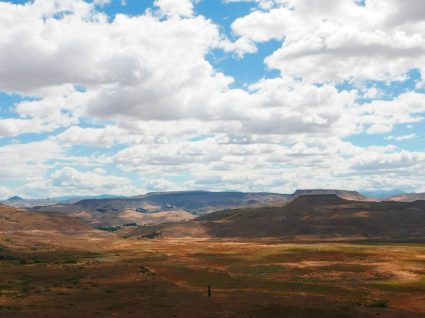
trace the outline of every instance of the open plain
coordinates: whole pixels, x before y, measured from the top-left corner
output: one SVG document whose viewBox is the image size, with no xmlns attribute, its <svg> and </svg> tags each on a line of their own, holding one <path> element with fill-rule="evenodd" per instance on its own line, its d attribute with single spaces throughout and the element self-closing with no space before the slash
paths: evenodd
<svg viewBox="0 0 425 318">
<path fill-rule="evenodd" d="M 53 234 L 27 233 L 2 233 L 0 245 L 0 317 L 290 317 L 425 317 L 425 244 L 420 242 L 398 243 L 357 241 L 353 242 L 288 242 L 265 240 L 249 240 L 174 238 L 138 239 L 134 237 L 124 238 L 117 234 L 107 234 L 95 230 L 89 235 L 61 236 L 60 240 Z M 212 297 L 207 296 L 207 285 L 212 286 Z"/>
</svg>

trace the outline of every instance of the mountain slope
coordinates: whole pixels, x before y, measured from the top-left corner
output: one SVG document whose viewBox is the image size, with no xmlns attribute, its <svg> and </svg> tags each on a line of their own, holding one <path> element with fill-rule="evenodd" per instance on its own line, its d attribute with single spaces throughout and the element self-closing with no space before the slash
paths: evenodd
<svg viewBox="0 0 425 318">
<path fill-rule="evenodd" d="M 196 213 L 205 213 L 219 210 L 227 208 L 244 207 L 265 206 L 277 206 L 285 204 L 290 196 L 270 193 L 213 192 L 199 191 L 188 191 L 186 192 L 177 192 L 151 193 L 141 196 L 126 198 L 115 198 L 82 200 L 73 204 L 59 204 L 51 206 L 33 208 L 34 211 L 57 212 L 76 217 L 85 222 L 93 226 L 115 226 L 127 223 L 148 224 L 156 224 L 170 222 L 185 221 L 193 219 Z"/>
<path fill-rule="evenodd" d="M 78 220 L 58 213 L 42 213 L 32 212 L 3 205 L 0 204 L 0 233 L 6 233 L 15 232 L 20 234 L 29 233 L 40 233 L 44 232 L 68 235 L 73 235 L 83 233 L 93 232 L 93 228 L 90 227 Z"/>
<path fill-rule="evenodd" d="M 425 193 L 410 193 L 408 194 L 402 194 L 390 197 L 388 200 L 404 202 L 410 202 L 418 200 L 425 200 Z"/>
<path fill-rule="evenodd" d="M 176 209 L 192 212 L 209 212 L 225 208 L 247 206 L 279 205 L 284 203 L 289 199 L 289 195 L 269 193 L 253 193 L 231 192 L 186 191 L 177 192 L 149 193 L 145 195 L 135 197 L 115 199 L 95 200 L 84 200 L 80 201 L 75 204 L 79 208 L 92 211 L 102 209 L 110 211 L 128 209 L 144 209 L 146 212 L 153 211 Z"/>
<path fill-rule="evenodd" d="M 115 195 L 101 194 L 103 195 L 89 196 L 69 196 L 55 197 L 51 199 L 55 201 L 62 204 L 72 204 L 82 200 L 97 199 L 105 199 L 122 198 L 126 198 L 125 196 Z"/>
<path fill-rule="evenodd" d="M 95 227 L 113 227 L 131 223 L 135 223 L 139 225 L 186 221 L 194 219 L 196 216 L 188 212 L 179 210 L 170 210 L 147 213 L 136 211 L 136 208 L 126 208 L 124 204 L 122 209 L 116 205 L 112 208 L 102 204 L 100 209 L 97 204 L 91 205 L 68 204 L 62 205 L 58 205 L 43 207 L 36 207 L 30 210 L 49 213 L 51 212 L 64 214 L 78 219 L 85 223 Z"/>
<path fill-rule="evenodd" d="M 345 200 L 335 195 L 314 195 L 312 196 L 300 196 L 285 206 L 264 208 L 242 209 L 221 211 L 202 216 L 192 221 L 186 223 L 166 225 L 155 229 L 162 232 L 164 236 L 177 237 L 189 236 L 194 237 L 206 237 L 227 238 L 231 237 L 244 238 L 310 239 L 341 239 L 374 238 L 425 238 L 425 201 L 416 201 L 411 203 L 391 202 L 366 202 Z M 143 235 L 147 229 L 138 229 L 132 235 Z"/>
</svg>

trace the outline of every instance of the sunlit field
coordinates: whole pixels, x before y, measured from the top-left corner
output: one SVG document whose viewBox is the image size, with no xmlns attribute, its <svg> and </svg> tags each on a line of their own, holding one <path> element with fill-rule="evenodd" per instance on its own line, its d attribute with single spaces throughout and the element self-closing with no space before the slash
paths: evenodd
<svg viewBox="0 0 425 318">
<path fill-rule="evenodd" d="M 425 244 L 421 243 L 284 243 L 253 241 L 229 241 L 182 239 L 158 239 L 148 240 L 124 239 L 110 235 L 89 239 L 70 238 L 62 240 L 60 245 L 46 237 L 34 240 L 23 237 L 2 237 L 0 256 L 0 317 L 124 317 L 129 316 L 152 317 L 374 317 L 423 317 L 425 313 Z M 207 292 L 209 284 L 213 293 L 209 299 Z"/>
</svg>

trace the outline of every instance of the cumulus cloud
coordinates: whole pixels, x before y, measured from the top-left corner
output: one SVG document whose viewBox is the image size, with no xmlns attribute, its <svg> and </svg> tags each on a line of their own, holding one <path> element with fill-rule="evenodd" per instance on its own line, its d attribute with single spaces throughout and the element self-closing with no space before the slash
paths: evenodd
<svg viewBox="0 0 425 318">
<path fill-rule="evenodd" d="M 425 111 L 425 104 L 423 100 L 423 94 L 413 92 L 409 92 L 399 96 L 393 100 L 377 100 L 367 104 L 363 105 L 357 109 L 360 124 L 367 132 L 372 134 L 377 133 L 386 133 L 391 131 L 395 125 L 400 124 L 418 123 L 423 121 L 423 114 Z"/>
<path fill-rule="evenodd" d="M 46 140 L 24 144 L 10 144 L 0 147 L 0 162 L 3 162 L 0 166 L 0 180 L 5 181 L 9 179 L 20 180 L 31 180 L 34 178 L 42 178 L 47 171 L 49 166 L 48 163 L 49 160 L 60 160 L 65 158 L 64 150 L 56 143 Z"/>
<path fill-rule="evenodd" d="M 289 1 L 268 1 L 269 5 L 265 6 L 265 1 L 261 1 L 262 7 L 268 9 L 255 11 L 236 20 L 232 26 L 234 33 L 257 43 L 274 39 L 284 39 L 282 47 L 266 59 L 267 65 L 291 76 L 300 76 L 307 80 L 315 82 L 352 80 L 385 80 L 403 77 L 411 68 L 419 68 L 424 72 L 425 39 L 421 30 L 423 26 L 422 4 L 407 5 L 399 0 L 369 0 L 363 6 L 351 0 L 322 0 L 313 2 L 306 0 L 293 0 Z"/>
<path fill-rule="evenodd" d="M 228 86 L 234 79 L 214 70 L 204 56 L 212 49 L 221 47 L 226 50 L 240 50 L 221 34 L 218 26 L 201 16 L 183 19 L 178 16 L 163 19 L 149 11 L 137 17 L 118 15 L 109 23 L 104 15 L 95 11 L 94 6 L 81 0 L 60 2 L 56 5 L 46 0 L 38 0 L 25 6 L 2 3 L 0 22 L 3 36 L 0 42 L 0 64 L 4 65 L 0 71 L 0 89 L 34 95 L 42 99 L 30 104 L 32 108 L 43 108 L 46 113 L 53 107 L 65 109 L 73 113 L 82 110 L 78 114 L 103 118 L 148 119 L 166 120 L 188 118 L 210 118 L 225 112 L 229 104 L 241 104 L 246 93 L 242 91 L 229 91 Z M 63 92 L 60 97 L 55 89 L 69 85 L 81 85 L 85 92 Z M 157 5 L 163 8 L 183 6 L 183 1 L 158 1 Z M 23 22 L 18 25 L 11 22 L 17 19 Z"/>
<path fill-rule="evenodd" d="M 71 145 L 81 145 L 101 147 L 111 147 L 117 142 L 123 143 L 130 142 L 127 138 L 128 138 L 126 131 L 115 126 L 109 126 L 102 128 L 84 128 L 77 126 L 72 126 L 62 133 L 54 137 L 59 143 Z"/>
<path fill-rule="evenodd" d="M 163 13 L 169 15 L 177 15 L 189 17 L 192 16 L 193 12 L 193 7 L 192 0 L 155 0 L 154 5 L 158 6 Z"/>
<path fill-rule="evenodd" d="M 390 134 L 397 125 L 423 125 L 425 109 L 421 87 L 424 78 L 425 48 L 423 3 L 406 4 L 400 0 L 370 0 L 363 4 L 350 0 L 257 0 L 258 8 L 236 19 L 231 26 L 233 34 L 225 36 L 223 28 L 204 16 L 196 15 L 196 1 L 156 0 L 152 8 L 137 16 L 118 14 L 112 19 L 100 10 L 109 1 L 57 0 L 36 0 L 23 5 L 0 1 L 0 91 L 16 93 L 26 98 L 12 107 L 13 115 L 0 117 L 0 137 L 17 137 L 16 144 L 9 143 L 0 148 L 0 161 L 9 163 L 0 167 L 1 180 L 22 180 L 21 192 L 54 194 L 75 193 L 108 193 L 139 194 L 146 190 L 154 191 L 199 188 L 289 192 L 298 187 L 365 188 L 384 187 L 396 180 L 399 188 L 420 187 L 424 175 L 414 169 L 422 169 L 423 153 L 393 147 L 360 147 L 349 141 L 352 136 L 367 138 L 367 134 Z M 265 78 L 246 86 L 238 87 L 232 77 L 215 67 L 207 56 L 216 49 L 242 60 L 246 54 L 256 54 L 257 44 L 280 40 L 281 46 L 264 59 L 264 66 L 279 71 L 274 78 Z M 423 77 L 417 79 L 416 88 L 386 99 L 376 82 L 403 80 L 410 69 L 416 69 Z M 136 176 L 138 187 L 122 175 L 108 176 L 108 165 Z M 48 134 L 30 142 L 22 143 L 21 134 Z M 399 136 L 392 133 L 388 140 L 402 141 L 415 137 L 415 133 Z M 89 147 L 96 147 L 92 154 L 85 153 Z"/>
<path fill-rule="evenodd" d="M 96 194 L 107 193 L 111 193 L 128 194 L 135 191 L 131 184 L 131 181 L 125 178 L 111 175 L 105 175 L 105 171 L 103 170 L 96 169 L 92 171 L 87 171 L 83 172 L 71 167 L 64 167 L 64 168 L 54 171 L 51 175 L 52 186 L 60 188 L 63 191 L 70 193 L 79 193 L 82 191 L 89 191 Z"/>
</svg>

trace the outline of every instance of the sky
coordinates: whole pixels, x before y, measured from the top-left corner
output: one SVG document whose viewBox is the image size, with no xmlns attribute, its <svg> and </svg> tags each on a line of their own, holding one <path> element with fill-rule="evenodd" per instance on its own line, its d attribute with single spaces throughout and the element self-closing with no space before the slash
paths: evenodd
<svg viewBox="0 0 425 318">
<path fill-rule="evenodd" d="M 0 1 L 0 199 L 15 195 L 31 198 L 43 198 L 67 195 L 91 195 L 102 194 L 135 195 L 153 191 L 197 190 L 228 191 L 263 191 L 289 193 L 299 188 L 323 188 L 355 190 L 371 193 L 375 191 L 425 192 L 425 1 L 375 0 L 61 0 Z"/>
</svg>

